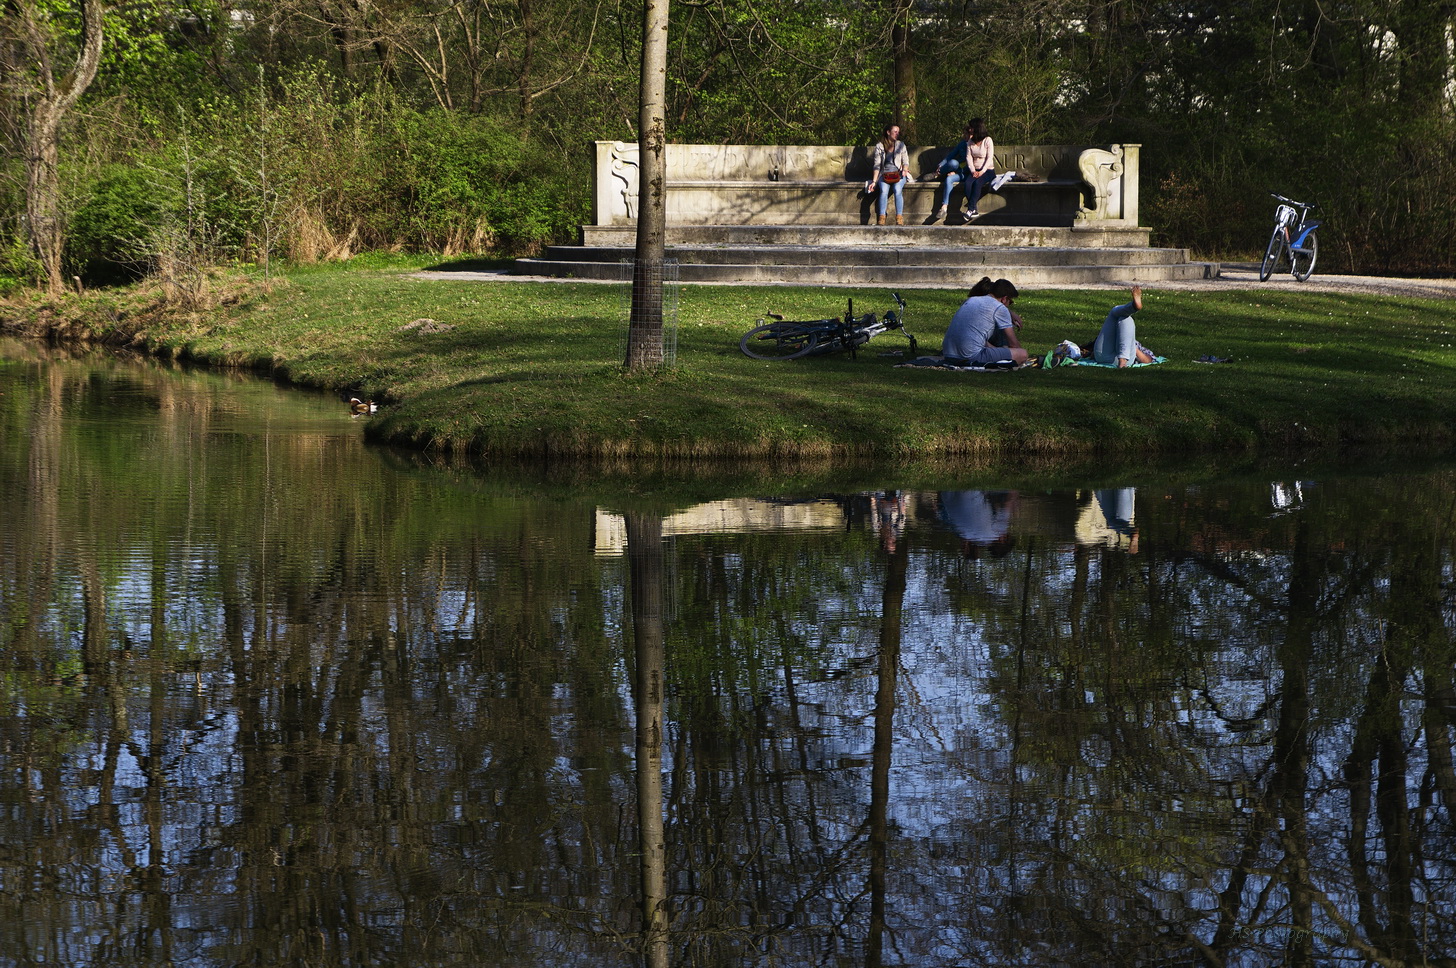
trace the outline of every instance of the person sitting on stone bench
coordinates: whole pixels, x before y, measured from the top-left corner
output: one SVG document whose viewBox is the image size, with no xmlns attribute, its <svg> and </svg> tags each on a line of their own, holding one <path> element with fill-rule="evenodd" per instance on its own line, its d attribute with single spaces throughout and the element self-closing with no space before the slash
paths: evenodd
<svg viewBox="0 0 1456 968">
<path fill-rule="evenodd" d="M 981 118 L 973 118 L 970 123 L 969 143 L 967 150 L 967 162 L 962 189 L 968 204 L 967 221 L 979 218 L 978 206 L 981 196 L 993 184 L 996 174 L 994 163 L 994 142 L 990 135 L 985 121 Z"/>
<path fill-rule="evenodd" d="M 885 225 L 888 195 L 892 189 L 895 196 L 895 223 L 903 226 L 903 185 L 913 181 L 909 171 L 908 149 L 899 138 L 901 131 L 899 124 L 890 124 L 884 130 L 884 137 L 876 145 L 873 161 L 872 176 L 865 188 L 866 194 L 872 194 L 877 184 L 879 188 L 877 225 Z"/>
<path fill-rule="evenodd" d="M 1011 307 L 1018 295 L 1016 287 L 1008 279 L 998 279 L 981 295 L 985 280 L 974 288 L 954 315 L 944 338 L 941 355 L 947 362 L 959 365 L 983 366 L 988 364 L 1010 362 L 1018 364 L 1026 362 L 1030 355 L 1019 343 L 1017 332 L 1018 319 L 1013 318 Z"/>
<path fill-rule="evenodd" d="M 956 186 L 962 182 L 965 174 L 969 171 L 967 153 L 972 132 L 971 126 L 967 123 L 963 139 L 956 144 L 941 161 L 937 169 L 942 181 L 942 186 L 940 202 L 931 218 L 937 221 L 946 216 L 952 192 Z"/>
</svg>

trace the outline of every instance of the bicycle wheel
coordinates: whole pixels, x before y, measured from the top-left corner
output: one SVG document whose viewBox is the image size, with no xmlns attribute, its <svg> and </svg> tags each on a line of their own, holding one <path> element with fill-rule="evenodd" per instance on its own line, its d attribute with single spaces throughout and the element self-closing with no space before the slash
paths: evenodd
<svg viewBox="0 0 1456 968">
<path fill-rule="evenodd" d="M 1317 236 L 1316 232 L 1311 232 L 1305 239 L 1302 252 L 1297 252 L 1291 249 L 1290 256 L 1292 274 L 1296 280 L 1302 282 L 1307 280 L 1313 272 L 1317 258 Z"/>
<path fill-rule="evenodd" d="M 1269 279 L 1279 259 L 1284 243 L 1283 226 L 1276 226 L 1272 233 L 1261 264 L 1259 274 L 1259 281 L 1263 282 Z"/>
<path fill-rule="evenodd" d="M 740 348 L 745 355 L 759 360 L 782 360 L 798 358 L 812 353 L 819 344 L 821 330 L 818 324 L 808 324 L 800 322 L 774 322 L 754 327 L 740 339 Z"/>
</svg>

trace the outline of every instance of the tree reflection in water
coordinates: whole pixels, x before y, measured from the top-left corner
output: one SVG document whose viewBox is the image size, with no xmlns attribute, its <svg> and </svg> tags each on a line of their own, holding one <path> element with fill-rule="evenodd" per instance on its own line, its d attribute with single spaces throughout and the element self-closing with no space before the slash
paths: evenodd
<svg viewBox="0 0 1456 968">
<path fill-rule="evenodd" d="M 364 448 L 337 405 L 225 378 L 28 355 L 0 371 L 0 963 L 90 965 L 377 964 L 966 965 L 1424 965 L 1456 956 L 1452 477 L 1446 470 L 1356 479 L 1127 487 L 1113 480 L 1083 492 L 887 492 L 808 501 L 728 500 L 614 516 L 559 488 L 425 470 Z"/>
</svg>

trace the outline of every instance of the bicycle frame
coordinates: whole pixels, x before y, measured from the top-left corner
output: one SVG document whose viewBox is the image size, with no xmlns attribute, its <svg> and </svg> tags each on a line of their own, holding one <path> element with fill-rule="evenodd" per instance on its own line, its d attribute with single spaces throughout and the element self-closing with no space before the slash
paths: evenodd
<svg viewBox="0 0 1456 968">
<path fill-rule="evenodd" d="M 904 327 L 905 302 L 896 292 L 891 294 L 897 308 L 887 311 L 882 319 L 872 312 L 855 317 L 852 299 L 848 300 L 844 317 L 804 321 L 789 321 L 775 316 L 773 322 L 761 322 L 740 339 L 740 349 L 750 357 L 763 360 L 792 359 L 810 355 L 820 355 L 839 350 L 848 350 L 853 358 L 857 357 L 857 349 L 876 336 L 893 329 L 900 329 L 910 342 L 911 353 L 915 352 L 919 342 Z"/>
<path fill-rule="evenodd" d="M 1297 234 L 1294 238 L 1287 240 L 1291 250 L 1296 252 L 1305 251 L 1302 247 L 1304 246 L 1311 233 L 1321 226 L 1322 222 L 1317 220 L 1302 223 L 1296 230 Z M 1286 236 L 1289 230 L 1286 226 Z"/>
</svg>

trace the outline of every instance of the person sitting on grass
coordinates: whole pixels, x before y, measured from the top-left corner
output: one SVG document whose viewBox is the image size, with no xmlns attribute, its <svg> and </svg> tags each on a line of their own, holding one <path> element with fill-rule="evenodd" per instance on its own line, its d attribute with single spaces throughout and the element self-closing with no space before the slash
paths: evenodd
<svg viewBox="0 0 1456 968">
<path fill-rule="evenodd" d="M 1008 362 L 1020 364 L 1028 360 L 1028 353 L 1021 345 L 1016 334 L 1021 320 L 1010 310 L 1019 292 L 1008 279 L 1000 279 L 987 287 L 984 280 L 971 290 L 968 297 L 952 318 L 943 342 L 942 355 L 947 362 L 959 365 L 983 365 Z"/>
<path fill-rule="evenodd" d="M 1134 286 L 1131 291 L 1131 301 L 1115 307 L 1109 312 L 1093 346 L 1093 356 L 1096 362 L 1107 365 L 1115 364 L 1118 368 L 1124 368 L 1136 363 L 1148 364 L 1154 362 L 1154 354 L 1136 341 L 1136 329 L 1133 313 L 1142 310 L 1142 292 L 1140 286 Z"/>
</svg>

